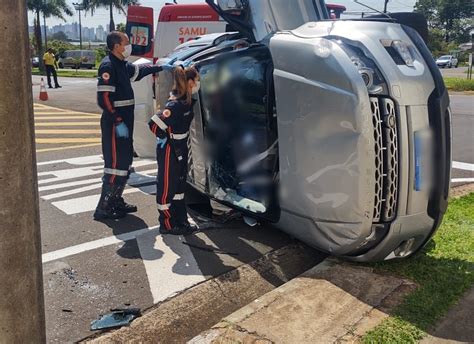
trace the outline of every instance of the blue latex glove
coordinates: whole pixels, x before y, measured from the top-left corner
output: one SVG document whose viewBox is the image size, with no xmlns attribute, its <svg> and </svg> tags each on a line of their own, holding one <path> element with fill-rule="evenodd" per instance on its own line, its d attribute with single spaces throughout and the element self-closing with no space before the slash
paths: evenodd
<svg viewBox="0 0 474 344">
<path fill-rule="evenodd" d="M 117 138 L 129 138 L 129 131 L 127 126 L 122 122 L 121 122 L 115 126 L 115 133 Z"/>
<path fill-rule="evenodd" d="M 170 71 L 174 70 L 175 67 L 169 64 L 164 64 L 159 66 L 161 67 L 163 71 Z"/>
<path fill-rule="evenodd" d="M 189 60 L 184 62 L 183 61 L 182 66 L 186 68 L 191 66 L 195 63 L 193 61 Z"/>
<path fill-rule="evenodd" d="M 156 140 L 157 146 L 160 146 L 162 150 L 165 146 L 167 141 L 167 138 L 166 137 L 162 139 L 158 138 Z"/>
</svg>

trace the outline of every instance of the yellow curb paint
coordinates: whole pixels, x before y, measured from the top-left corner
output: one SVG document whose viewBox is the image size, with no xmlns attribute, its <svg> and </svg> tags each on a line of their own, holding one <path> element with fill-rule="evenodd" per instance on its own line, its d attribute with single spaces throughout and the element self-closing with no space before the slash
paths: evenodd
<svg viewBox="0 0 474 344">
<path fill-rule="evenodd" d="M 90 116 L 76 115 L 78 116 L 57 116 L 41 117 L 35 118 L 35 122 L 37 120 L 59 120 L 78 119 L 87 119 L 91 120 L 95 118 Z"/>
<path fill-rule="evenodd" d="M 100 134 L 102 130 L 98 129 L 39 129 L 34 131 L 37 134 L 86 134 Z"/>
<path fill-rule="evenodd" d="M 99 126 L 99 122 L 98 121 L 94 122 L 89 122 L 83 121 L 85 122 L 43 122 L 35 123 L 35 127 L 55 127 L 60 126 L 58 127 L 65 126 Z"/>
<path fill-rule="evenodd" d="M 92 144 L 76 145 L 70 146 L 53 148 L 39 149 L 36 150 L 37 153 L 45 152 L 58 151 L 63 150 L 74 149 L 99 146 L 102 144 L 98 143 L 94 143 Z"/>
<path fill-rule="evenodd" d="M 34 103 L 34 107 L 39 107 L 38 111 L 43 112 L 50 110 L 65 112 L 69 112 L 82 114 L 89 115 L 95 115 L 100 117 L 100 114 L 94 113 L 83 112 L 79 111 L 75 111 L 68 109 L 57 108 L 55 107 L 44 105 L 45 104 Z"/>
<path fill-rule="evenodd" d="M 51 144 L 70 143 L 101 143 L 101 138 L 36 138 L 35 140 L 37 144 Z"/>
<path fill-rule="evenodd" d="M 35 111 L 34 115 L 36 116 L 40 116 L 59 115 L 78 115 L 93 117 L 100 117 L 100 115 L 84 113 L 80 112 L 71 111 L 67 111 L 49 112 L 37 112 Z"/>
</svg>

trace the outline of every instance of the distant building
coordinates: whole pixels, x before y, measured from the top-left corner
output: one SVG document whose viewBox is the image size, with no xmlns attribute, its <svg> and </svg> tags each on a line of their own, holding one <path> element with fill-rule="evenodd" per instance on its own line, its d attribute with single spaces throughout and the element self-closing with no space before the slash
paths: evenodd
<svg viewBox="0 0 474 344">
<path fill-rule="evenodd" d="M 104 42 L 106 37 L 104 27 L 101 25 L 99 25 L 96 30 L 96 37 L 97 41 L 102 42 Z"/>
</svg>

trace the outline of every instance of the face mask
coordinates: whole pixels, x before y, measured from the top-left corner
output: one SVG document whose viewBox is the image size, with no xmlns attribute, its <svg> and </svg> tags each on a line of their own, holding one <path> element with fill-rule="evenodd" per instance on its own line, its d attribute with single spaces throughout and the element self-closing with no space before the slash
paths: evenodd
<svg viewBox="0 0 474 344">
<path fill-rule="evenodd" d="M 194 94 L 198 93 L 198 92 L 200 89 L 200 81 L 198 81 L 194 84 L 196 85 L 192 88 L 192 93 Z"/>
<path fill-rule="evenodd" d="M 122 56 L 126 59 L 127 58 L 131 55 L 132 51 L 132 46 L 133 45 L 129 44 L 125 46 L 125 50 L 122 52 Z"/>
</svg>

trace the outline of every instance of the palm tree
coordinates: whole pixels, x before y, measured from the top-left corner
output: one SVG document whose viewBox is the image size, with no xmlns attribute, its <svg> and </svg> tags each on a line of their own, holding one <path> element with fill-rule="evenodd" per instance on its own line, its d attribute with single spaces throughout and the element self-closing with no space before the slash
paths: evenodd
<svg viewBox="0 0 474 344">
<path fill-rule="evenodd" d="M 92 16 L 95 10 L 100 7 L 104 7 L 109 9 L 110 19 L 109 27 L 109 31 L 115 30 L 115 24 L 113 16 L 113 9 L 117 9 L 125 14 L 125 6 L 137 4 L 140 2 L 137 0 L 83 0 L 84 7 L 91 12 Z"/>
<path fill-rule="evenodd" d="M 65 21 L 65 15 L 72 16 L 73 14 L 72 9 L 67 5 L 66 0 L 27 0 L 27 8 L 35 14 L 34 27 L 34 32 L 36 43 L 36 50 L 39 55 L 40 63 L 40 69 L 43 69 L 43 63 L 42 59 L 43 51 L 42 39 L 41 24 L 40 22 L 42 14 L 46 18 L 52 17 L 56 17 L 61 19 Z"/>
</svg>

